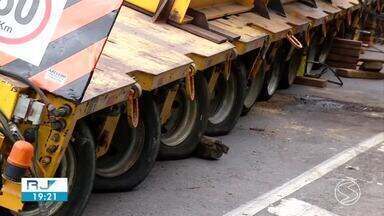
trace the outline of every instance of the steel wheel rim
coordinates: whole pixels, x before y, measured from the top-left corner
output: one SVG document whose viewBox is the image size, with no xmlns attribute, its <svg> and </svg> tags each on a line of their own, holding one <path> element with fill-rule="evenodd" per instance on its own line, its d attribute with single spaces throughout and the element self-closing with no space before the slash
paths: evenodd
<svg viewBox="0 0 384 216">
<path fill-rule="evenodd" d="M 260 69 L 256 76 L 255 76 L 251 79 L 247 81 L 246 96 L 244 102 L 244 106 L 249 109 L 250 108 L 253 106 L 259 96 L 262 89 L 263 84 L 264 80 L 264 74 L 263 67 L 260 67 Z"/>
<path fill-rule="evenodd" d="M 194 101 L 191 101 L 187 95 L 185 88 L 181 87 L 178 92 L 172 108 L 172 114 L 170 118 L 166 123 L 162 125 L 161 141 L 164 145 L 168 146 L 173 147 L 180 145 L 184 141 L 185 141 L 192 131 L 198 114 L 197 115 L 198 106 L 196 97 Z"/>
<path fill-rule="evenodd" d="M 68 145 L 67 151 L 61 162 L 57 173 L 54 177 L 63 178 L 68 178 L 68 188 L 69 192 L 70 192 L 73 186 L 74 181 L 76 177 L 75 175 L 76 171 L 76 166 L 75 168 L 76 161 L 75 154 L 72 147 Z M 64 202 L 46 202 L 48 203 L 44 203 L 46 210 L 47 211 L 49 216 L 54 215 L 58 212 L 58 211 L 64 204 Z M 27 210 L 23 211 L 22 215 L 25 216 L 38 216 L 42 213 L 40 213 L 40 209 L 36 206 L 36 203 L 30 203 L 34 209 Z M 24 204 L 28 206 L 28 203 Z"/>
<path fill-rule="evenodd" d="M 96 174 L 101 177 L 110 178 L 116 177 L 122 175 L 132 168 L 139 158 L 145 142 L 145 132 L 144 123 L 140 120 L 138 127 L 135 129 L 130 128 L 126 133 L 128 133 L 129 140 L 127 145 L 127 142 L 117 142 L 111 143 L 110 149 L 108 150 L 107 154 L 97 159 L 96 168 Z M 125 118 L 124 114 L 121 118 Z"/>
<path fill-rule="evenodd" d="M 276 62 L 272 67 L 272 69 L 268 72 L 270 73 L 270 77 L 267 88 L 268 94 L 270 95 L 275 94 L 273 93 L 277 90 L 279 83 L 279 76 L 280 71 L 279 62 Z"/>
<path fill-rule="evenodd" d="M 218 124 L 224 121 L 231 112 L 233 106 L 234 106 L 236 94 L 236 82 L 231 73 L 231 75 L 227 81 L 224 76 L 225 75 L 220 75 L 219 79 L 214 90 L 214 95 L 211 96 L 210 113 L 209 122 L 213 124 Z"/>
</svg>

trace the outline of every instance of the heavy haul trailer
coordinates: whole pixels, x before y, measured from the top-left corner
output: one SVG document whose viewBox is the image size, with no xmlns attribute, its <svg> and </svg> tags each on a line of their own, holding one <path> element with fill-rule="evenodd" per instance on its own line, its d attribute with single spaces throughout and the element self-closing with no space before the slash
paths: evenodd
<svg viewBox="0 0 384 216">
<path fill-rule="evenodd" d="M 106 56 L 126 62 L 129 66 L 127 70 L 129 75 L 133 76 L 143 88 L 147 92 L 155 97 L 155 101 L 160 112 L 161 128 L 161 145 L 159 157 L 176 159 L 189 156 L 195 149 L 204 133 L 215 135 L 227 133 L 233 128 L 240 115 L 241 109 L 235 104 L 242 103 L 244 97 L 243 88 L 246 76 L 236 70 L 235 65 L 231 66 L 231 62 L 235 55 L 232 44 L 225 42 L 218 44 L 189 33 L 165 23 L 152 22 L 152 17 L 127 7 L 123 7 L 120 11 L 119 15 L 104 50 Z M 113 65 L 106 65 L 106 67 L 113 67 Z"/>
<path fill-rule="evenodd" d="M 310 22 L 310 25 L 307 34 L 307 46 L 305 50 L 301 52 L 301 56 L 293 56 L 292 60 L 289 63 L 289 65 L 296 65 L 295 69 L 300 69 L 297 74 L 302 75 L 310 73 L 314 66 L 318 67 L 325 62 L 330 50 L 333 40 L 339 32 L 343 32 L 342 28 L 345 28 L 345 22 L 348 21 L 347 15 L 357 9 L 358 9 L 358 6 L 348 1 L 331 1 L 315 0 L 313 1 L 306 1 L 306 6 L 299 2 L 286 1 L 288 2 L 282 5 L 286 12 L 294 14 L 302 19 L 308 18 Z M 302 59 L 301 64 L 297 64 L 300 58 Z M 290 77 L 294 78 L 294 73 Z M 304 65 L 306 67 L 300 67 Z"/>
<path fill-rule="evenodd" d="M 126 63 L 101 54 L 116 17 L 123 1 L 80 0 L 63 2 L 55 1 L 48 5 L 33 3 L 35 8 L 48 7 L 59 12 L 46 19 L 51 29 L 51 35 L 43 28 L 36 40 L 44 35 L 48 38 L 47 48 L 42 50 L 42 58 L 36 63 L 37 47 L 32 56 L 28 56 L 28 46 L 36 41 L 31 39 L 28 43 L 21 43 L 14 38 L 7 39 L 2 35 L 0 46 L 7 51 L 0 52 L 0 157 L 1 161 L 0 208 L 0 215 L 81 215 L 85 207 L 93 187 L 94 178 L 97 185 L 106 184 L 105 178 L 110 178 L 112 183 L 116 183 L 116 176 L 126 179 L 125 187 L 132 187 L 144 178 L 154 163 L 159 149 L 160 123 L 156 106 L 149 95 L 145 94 L 141 97 L 141 88 L 134 79 L 121 71 L 129 67 Z M 68 202 L 22 202 L 21 186 L 20 182 L 22 177 L 37 177 L 41 178 L 60 177 L 68 179 Z M 124 166 L 109 167 L 110 161 L 124 161 Z M 126 155 L 127 148 L 133 153 L 128 160 L 120 154 Z M 27 47 L 21 54 L 14 51 Z M 42 41 L 37 41 L 38 47 L 44 47 Z M 6 49 L 10 42 L 14 49 Z M 51 20 L 57 15 L 57 23 Z M 103 67 L 111 63 L 115 67 Z M 62 13 L 59 9 L 61 3 Z"/>
<path fill-rule="evenodd" d="M 301 56 L 294 56 L 290 64 L 297 66 L 293 68 L 300 70 L 297 73 L 301 75 L 312 70 L 315 61 L 324 62 L 331 45 L 333 38 L 337 31 L 337 27 L 342 21 L 341 10 L 334 6 L 321 0 L 315 0 L 313 1 L 305 1 L 305 3 L 298 1 L 283 3 L 284 10 L 289 14 L 293 14 L 300 19 L 309 21 L 309 26 L 306 32 L 306 48 L 301 52 Z M 299 58 L 302 59 L 300 65 L 293 62 L 300 62 Z M 292 84 L 293 79 L 289 79 L 291 80 L 290 84 Z M 294 73 L 290 77 L 294 78 Z"/>
<path fill-rule="evenodd" d="M 218 43 L 222 42 L 217 38 L 224 37 L 236 47 L 236 51 L 239 56 L 235 62 L 243 72 L 247 74 L 247 94 L 244 105 L 245 114 L 252 107 L 258 97 L 260 92 L 263 92 L 264 98 L 269 98 L 277 88 L 279 81 L 279 73 L 280 69 L 279 65 L 271 65 L 274 56 L 281 57 L 279 50 L 281 44 L 281 40 L 288 37 L 290 41 L 294 41 L 299 48 L 301 44 L 294 36 L 291 26 L 284 22 L 279 21 L 276 17 L 265 16 L 261 10 L 256 7 L 259 2 L 249 1 L 157 1 L 146 1 L 126 0 L 128 6 L 144 13 L 151 14 L 156 18 L 159 13 L 159 9 L 168 9 L 166 15 L 168 23 L 179 28 Z M 262 63 L 264 58 L 268 59 L 267 63 Z M 265 80 L 266 71 L 272 71 L 268 74 Z M 265 8 L 266 4 L 261 7 Z"/>
</svg>

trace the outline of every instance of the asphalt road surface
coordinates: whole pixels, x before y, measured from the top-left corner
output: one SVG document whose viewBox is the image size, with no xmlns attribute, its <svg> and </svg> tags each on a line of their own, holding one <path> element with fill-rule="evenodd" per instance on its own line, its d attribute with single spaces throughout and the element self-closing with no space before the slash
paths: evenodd
<svg viewBox="0 0 384 216">
<path fill-rule="evenodd" d="M 344 79 L 345 85 L 342 89 L 332 84 L 324 89 L 294 85 L 290 90 L 280 91 L 271 101 L 258 104 L 248 116 L 242 118 L 230 135 L 220 138 L 231 148 L 229 154 L 218 161 L 208 161 L 194 158 L 178 161 L 158 162 L 148 179 L 134 191 L 126 193 L 102 194 L 93 194 L 85 214 L 90 216 L 103 215 L 139 216 L 150 215 L 163 216 L 198 215 L 209 216 L 225 215 L 229 216 L 242 215 L 275 215 L 279 216 L 314 215 L 366 215 L 375 216 L 384 215 L 384 142 L 384 81 Z"/>
</svg>

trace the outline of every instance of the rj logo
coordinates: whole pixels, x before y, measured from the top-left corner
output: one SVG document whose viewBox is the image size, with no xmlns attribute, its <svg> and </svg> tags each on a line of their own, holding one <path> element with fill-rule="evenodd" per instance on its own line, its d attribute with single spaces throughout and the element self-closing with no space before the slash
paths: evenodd
<svg viewBox="0 0 384 216">
<path fill-rule="evenodd" d="M 42 191 L 48 190 L 52 187 L 51 186 L 55 184 L 56 180 L 47 180 L 45 185 L 44 182 L 40 181 L 40 182 L 36 180 L 27 180 L 27 190 L 31 190 Z"/>
</svg>

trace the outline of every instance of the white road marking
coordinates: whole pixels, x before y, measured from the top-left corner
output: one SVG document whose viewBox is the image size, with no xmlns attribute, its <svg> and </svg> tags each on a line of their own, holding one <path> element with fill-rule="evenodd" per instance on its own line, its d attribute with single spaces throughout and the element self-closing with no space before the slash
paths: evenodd
<svg viewBox="0 0 384 216">
<path fill-rule="evenodd" d="M 378 134 L 367 140 L 362 142 L 357 145 L 346 150 L 336 155 L 311 169 L 305 172 L 297 177 L 267 193 L 235 209 L 224 215 L 225 216 L 252 216 L 256 214 L 272 204 L 282 199 L 325 175 L 344 164 L 350 160 L 374 147 L 375 147 L 384 142 L 384 131 Z"/>
<path fill-rule="evenodd" d="M 337 215 L 333 213 L 319 207 L 294 198 L 289 198 L 291 199 L 283 199 L 279 205 L 272 207 L 268 207 L 268 212 L 277 216 L 337 216 Z"/>
</svg>

